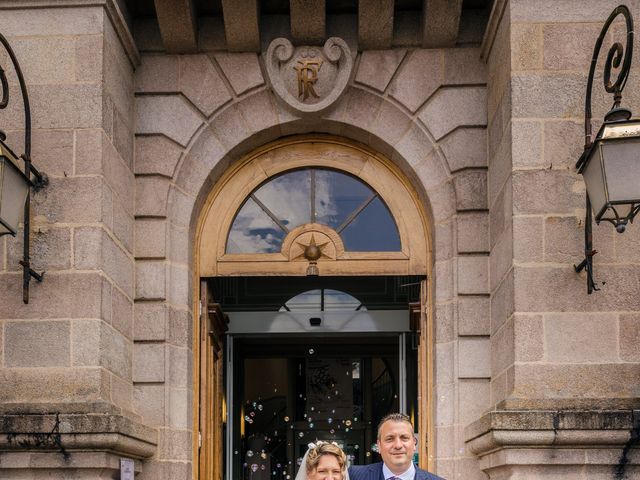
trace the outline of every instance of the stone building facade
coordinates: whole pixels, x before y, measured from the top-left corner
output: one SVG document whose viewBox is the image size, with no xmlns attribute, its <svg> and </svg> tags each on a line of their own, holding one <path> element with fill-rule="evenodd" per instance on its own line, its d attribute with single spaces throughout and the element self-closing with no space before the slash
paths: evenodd
<svg viewBox="0 0 640 480">
<path fill-rule="evenodd" d="M 160 0 L 145 2 L 105 0 L 3 0 L 0 4 L 0 29 L 16 51 L 29 88 L 33 120 L 33 161 L 50 179 L 49 187 L 33 195 L 31 266 L 46 273 L 42 284 L 32 284 L 30 303 L 22 304 L 21 238 L 0 237 L 0 478 L 118 478 L 120 457 L 134 459 L 138 479 L 225 478 L 225 439 L 203 412 L 222 406 L 202 392 L 206 355 L 200 323 L 201 278 L 215 277 L 203 262 L 212 235 L 226 234 L 221 212 L 211 210 L 214 198 L 232 198 L 226 187 L 241 166 L 266 153 L 298 143 L 359 152 L 409 189 L 426 224 L 405 235 L 421 237 L 426 247 L 403 273 L 427 277 L 421 311 L 419 434 L 423 446 L 421 464 L 447 479 L 634 478 L 640 475 L 638 445 L 640 434 L 640 234 L 633 224 L 620 236 L 609 225 L 594 226 L 595 274 L 601 290 L 588 297 L 584 275 L 573 271 L 584 255 L 584 183 L 573 167 L 583 148 L 584 89 L 593 46 L 603 23 L 617 2 L 562 0 L 304 2 Z M 267 54 L 272 41 L 284 37 L 295 47 L 319 48 L 333 36 L 346 43 L 350 57 L 336 62 L 334 84 L 349 63 L 343 91 L 327 90 L 332 101 L 308 112 L 277 90 Z M 24 125 L 19 94 L 13 94 L 8 109 L 0 111 L 1 127 L 18 152 Z M 634 64 L 622 103 L 640 109 L 640 71 Z M 609 100 L 597 92 L 595 118 L 602 118 Z M 3 52 L 1 59 L 13 89 L 16 81 Z M 345 263 L 345 272 L 372 271 Z M 634 15 L 640 14 L 639 2 L 627 2 Z"/>
</svg>

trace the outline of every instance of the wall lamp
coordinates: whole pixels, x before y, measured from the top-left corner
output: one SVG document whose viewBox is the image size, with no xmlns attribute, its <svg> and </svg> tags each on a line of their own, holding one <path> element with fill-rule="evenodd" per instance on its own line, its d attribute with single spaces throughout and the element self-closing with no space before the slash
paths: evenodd
<svg viewBox="0 0 640 480">
<path fill-rule="evenodd" d="M 592 260 L 597 251 L 593 249 L 592 228 L 593 216 L 598 225 L 601 221 L 611 222 L 615 227 L 617 232 L 623 233 L 640 209 L 640 119 L 632 119 L 631 111 L 620 106 L 623 91 L 629 74 L 633 50 L 633 19 L 627 6 L 621 5 L 613 10 L 604 25 L 596 42 L 589 72 L 585 102 L 585 148 L 576 165 L 577 171 L 582 174 L 586 187 L 585 250 L 585 259 L 575 267 L 576 272 L 587 271 L 587 294 L 599 290 L 593 278 L 593 265 Z M 592 140 L 591 113 L 591 96 L 596 64 L 603 41 L 610 26 L 618 16 L 623 16 L 626 23 L 626 45 L 617 42 L 612 45 L 607 55 L 603 78 L 606 92 L 613 94 L 614 103 L 610 111 L 605 114 L 603 123 L 595 138 Z M 610 80 L 612 68 L 620 69 L 614 83 Z"/>
<path fill-rule="evenodd" d="M 31 278 L 35 278 L 38 282 L 42 282 L 44 272 L 40 274 L 31 269 L 29 252 L 30 242 L 30 189 L 38 190 L 48 184 L 48 177 L 36 169 L 31 162 L 31 119 L 28 95 L 22 72 L 17 59 L 11 47 L 5 37 L 0 33 L 0 41 L 9 55 L 17 75 L 23 100 L 25 128 L 24 153 L 18 157 L 14 152 L 5 142 L 6 134 L 0 130 L 0 236 L 9 235 L 16 236 L 21 219 L 24 225 L 23 232 L 24 236 L 23 257 L 20 263 L 23 269 L 23 301 L 26 305 L 29 301 L 29 285 Z M 5 109 L 9 102 L 9 84 L 4 70 L 0 65 L 0 80 L 2 91 L 2 97 L 0 101 L 0 109 Z"/>
</svg>

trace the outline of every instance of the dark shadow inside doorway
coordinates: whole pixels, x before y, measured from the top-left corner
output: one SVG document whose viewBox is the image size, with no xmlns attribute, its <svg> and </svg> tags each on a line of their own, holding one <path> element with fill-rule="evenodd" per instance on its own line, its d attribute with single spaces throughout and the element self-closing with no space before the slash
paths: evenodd
<svg viewBox="0 0 640 480">
<path fill-rule="evenodd" d="M 393 411 L 403 411 L 412 415 L 418 425 L 417 376 L 418 336 L 407 321 L 396 332 L 389 328 L 340 331 L 295 331 L 279 332 L 269 328 L 260 329 L 261 317 L 267 324 L 277 311 L 285 315 L 298 315 L 309 321 L 319 312 L 340 316 L 345 311 L 363 311 L 373 317 L 380 311 L 409 316 L 410 304 L 420 303 L 421 276 L 380 276 L 376 277 L 230 277 L 209 279 L 209 286 L 214 299 L 231 318 L 230 331 L 226 338 L 225 382 L 230 414 L 226 424 L 225 469 L 231 469 L 233 479 L 257 480 L 294 478 L 301 458 L 309 443 L 317 440 L 334 441 L 343 447 L 353 464 L 367 464 L 378 460 L 375 444 L 377 423 L 384 415 Z M 259 318 L 255 331 L 234 329 L 233 322 Z"/>
</svg>

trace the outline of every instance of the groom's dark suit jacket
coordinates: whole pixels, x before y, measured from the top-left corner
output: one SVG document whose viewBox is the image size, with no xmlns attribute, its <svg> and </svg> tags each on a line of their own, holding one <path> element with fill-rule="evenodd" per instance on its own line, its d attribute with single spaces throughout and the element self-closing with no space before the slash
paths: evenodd
<svg viewBox="0 0 640 480">
<path fill-rule="evenodd" d="M 349 469 L 349 474 L 350 480 L 385 480 L 383 474 L 383 462 L 360 466 L 351 466 Z M 424 470 L 422 470 L 416 467 L 416 471 L 415 480 L 445 480 L 440 477 L 434 475 Z"/>
</svg>

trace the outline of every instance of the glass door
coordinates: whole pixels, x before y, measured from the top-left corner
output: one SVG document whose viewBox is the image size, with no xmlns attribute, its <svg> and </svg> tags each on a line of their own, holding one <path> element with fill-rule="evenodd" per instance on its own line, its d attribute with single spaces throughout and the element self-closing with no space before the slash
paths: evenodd
<svg viewBox="0 0 640 480">
<path fill-rule="evenodd" d="M 228 424 L 227 478 L 246 480 L 293 479 L 308 443 L 318 440 L 335 441 L 345 450 L 352 464 L 364 464 L 378 461 L 375 445 L 377 424 L 384 415 L 391 412 L 412 410 L 417 398 L 406 398 L 406 394 L 416 392 L 415 355 L 406 352 L 413 334 L 402 332 L 380 334 L 322 335 L 233 335 L 228 340 L 233 347 L 229 352 L 233 370 L 228 371 L 230 395 L 234 400 Z M 414 365 L 407 368 L 407 360 Z"/>
</svg>

